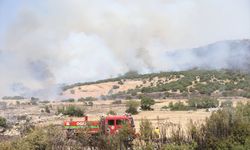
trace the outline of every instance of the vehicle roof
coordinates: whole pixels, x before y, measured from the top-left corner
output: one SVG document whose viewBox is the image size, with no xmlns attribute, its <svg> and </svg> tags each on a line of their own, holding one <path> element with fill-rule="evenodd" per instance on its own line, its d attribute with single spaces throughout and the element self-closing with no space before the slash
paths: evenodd
<svg viewBox="0 0 250 150">
<path fill-rule="evenodd" d="M 121 119 L 128 119 L 128 116 L 122 115 L 119 116 L 115 115 L 110 115 L 105 118 L 109 120 L 114 119 L 114 120 Z"/>
</svg>

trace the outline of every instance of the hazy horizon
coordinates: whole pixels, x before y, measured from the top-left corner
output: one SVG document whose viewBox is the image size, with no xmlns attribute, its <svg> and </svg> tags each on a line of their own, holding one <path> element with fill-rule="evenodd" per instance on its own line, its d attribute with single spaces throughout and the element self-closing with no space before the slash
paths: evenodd
<svg viewBox="0 0 250 150">
<path fill-rule="evenodd" d="M 75 0 L 71 1 L 63 0 L 56 0 L 52 1 L 48 0 L 38 1 L 26 0 L 22 1 L 14 0 L 0 0 L 0 73 L 2 77 L 0 80 L 0 96 L 25 94 L 30 95 L 41 92 L 43 96 L 50 95 L 54 95 L 58 88 L 57 84 L 93 81 L 113 77 L 123 74 L 131 70 L 135 70 L 141 73 L 145 73 L 175 70 L 183 70 L 198 66 L 211 69 L 228 68 L 232 64 L 227 61 L 236 56 L 240 56 L 233 62 L 239 62 L 237 65 L 245 68 L 246 60 L 250 56 L 248 47 L 237 46 L 235 50 L 231 51 L 228 45 L 222 45 L 208 49 L 204 48 L 202 58 L 190 51 L 191 48 L 195 48 L 220 41 L 233 40 L 250 39 L 250 0 L 176 0 L 139 0 L 135 1 L 129 0 L 105 0 L 101 1 L 93 0 Z M 209 64 L 212 58 L 214 60 L 213 64 Z"/>
</svg>

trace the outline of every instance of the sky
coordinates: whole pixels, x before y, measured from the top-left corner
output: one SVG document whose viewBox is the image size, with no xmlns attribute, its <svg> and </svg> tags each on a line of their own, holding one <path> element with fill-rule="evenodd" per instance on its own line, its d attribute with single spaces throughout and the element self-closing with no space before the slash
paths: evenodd
<svg viewBox="0 0 250 150">
<path fill-rule="evenodd" d="M 188 69 L 194 65 L 185 65 L 186 62 L 190 63 L 191 59 L 187 61 L 181 61 L 190 56 L 187 51 L 192 48 L 201 46 L 220 41 L 231 40 L 250 39 L 250 0 L 104 0 L 100 1 L 94 0 L 44 0 L 40 1 L 30 0 L 0 0 L 0 96 L 7 95 L 20 95 L 24 94 L 29 95 L 40 93 L 44 95 L 54 94 L 59 84 L 69 84 L 79 82 L 93 81 L 117 76 L 131 70 L 135 70 L 142 73 Z M 179 51 L 183 51 L 185 55 L 179 55 L 181 63 L 177 62 L 175 58 L 165 54 Z M 228 52 L 223 50 L 218 60 Z M 192 61 L 198 59 L 195 55 Z M 220 65 L 224 67 L 228 65 Z"/>
</svg>

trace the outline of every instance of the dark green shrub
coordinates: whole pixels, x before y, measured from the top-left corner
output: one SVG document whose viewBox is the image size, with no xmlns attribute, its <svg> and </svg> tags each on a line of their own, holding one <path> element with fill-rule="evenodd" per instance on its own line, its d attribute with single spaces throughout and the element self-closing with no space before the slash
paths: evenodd
<svg viewBox="0 0 250 150">
<path fill-rule="evenodd" d="M 0 127 L 6 127 L 7 126 L 7 122 L 6 118 L 0 116 Z"/>
<path fill-rule="evenodd" d="M 64 132 L 58 127 L 52 126 L 48 126 L 46 127 L 40 128 L 36 128 L 23 137 L 19 138 L 17 138 L 14 140 L 8 142 L 4 142 L 0 143 L 0 149 L 3 150 L 42 150 L 62 149 L 66 149 L 67 146 L 70 147 L 64 142 L 67 140 L 64 135 Z M 72 144 L 70 145 L 71 147 L 72 145 Z M 80 148 L 81 147 L 77 148 L 80 149 Z"/>
<path fill-rule="evenodd" d="M 196 149 L 235 149 L 239 148 L 241 149 L 245 149 L 249 148 L 250 130 L 249 126 L 250 124 L 250 103 L 245 104 L 247 105 L 239 104 L 238 104 L 236 108 L 225 108 L 216 112 L 213 112 L 211 116 L 206 120 L 204 124 L 198 125 L 194 123 L 191 123 L 191 127 L 189 130 L 189 135 L 191 139 L 197 142 L 198 148 Z"/>
<path fill-rule="evenodd" d="M 49 106 L 46 105 L 45 107 L 45 111 L 46 113 L 50 113 L 50 111 Z"/>
<path fill-rule="evenodd" d="M 116 100 L 111 103 L 113 104 L 122 104 L 122 101 L 120 100 Z"/>
<path fill-rule="evenodd" d="M 183 102 L 179 101 L 179 102 L 172 104 L 174 103 L 170 102 L 168 107 L 169 107 L 171 111 L 184 111 L 191 110 L 191 107 L 185 105 Z"/>
<path fill-rule="evenodd" d="M 118 89 L 120 87 L 117 85 L 113 85 L 113 89 Z"/>
<path fill-rule="evenodd" d="M 126 102 L 126 108 L 127 106 L 126 113 L 137 114 L 138 114 L 137 107 L 138 109 L 139 103 L 139 102 L 133 100 L 129 100 L 131 101 Z"/>
<path fill-rule="evenodd" d="M 38 98 L 31 97 L 31 101 L 30 101 L 32 105 L 37 105 L 39 100 Z"/>
<path fill-rule="evenodd" d="M 94 97 L 87 97 L 83 99 L 86 101 L 96 101 L 98 99 Z"/>
<path fill-rule="evenodd" d="M 243 92 L 241 95 L 241 96 L 246 98 L 250 98 L 250 92 Z"/>
<path fill-rule="evenodd" d="M 76 101 L 72 98 L 69 99 L 61 100 L 61 102 L 74 102 Z"/>
<path fill-rule="evenodd" d="M 166 106 L 162 106 L 164 107 L 161 107 L 161 109 L 168 109 L 170 107 Z"/>
<path fill-rule="evenodd" d="M 57 110 L 57 114 L 58 114 L 62 113 L 63 115 L 74 116 L 81 117 L 85 115 L 85 109 L 83 108 L 78 107 L 71 105 L 63 107 L 60 108 L 60 106 Z"/>
<path fill-rule="evenodd" d="M 208 97 L 202 97 L 200 98 L 192 98 L 187 101 L 189 102 L 187 102 L 189 107 L 197 108 L 198 109 L 209 108 L 213 108 L 218 107 L 219 103 L 220 102 L 216 99 Z"/>
<path fill-rule="evenodd" d="M 124 84 L 121 80 L 119 81 L 118 82 L 119 85 L 123 85 Z"/>
<path fill-rule="evenodd" d="M 142 96 L 141 101 L 141 106 L 142 110 L 152 110 L 151 106 L 155 104 L 155 103 L 154 99 L 151 98 L 146 96 Z"/>
<path fill-rule="evenodd" d="M 125 99 L 127 100 L 131 100 L 132 98 L 132 96 L 128 95 L 130 96 L 126 96 Z"/>
<path fill-rule="evenodd" d="M 20 101 L 16 101 L 16 105 L 20 105 Z"/>
<path fill-rule="evenodd" d="M 38 102 L 44 104 L 50 103 L 50 101 L 45 100 L 43 101 Z"/>
<path fill-rule="evenodd" d="M 128 107 L 125 112 L 128 113 L 132 114 L 133 115 L 139 114 L 138 113 L 137 108 L 133 107 Z"/>
</svg>

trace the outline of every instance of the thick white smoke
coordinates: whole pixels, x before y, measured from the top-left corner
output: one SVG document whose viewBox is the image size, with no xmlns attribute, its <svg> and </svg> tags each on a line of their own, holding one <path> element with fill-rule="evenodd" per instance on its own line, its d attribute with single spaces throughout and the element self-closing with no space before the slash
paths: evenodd
<svg viewBox="0 0 250 150">
<path fill-rule="evenodd" d="M 1 20 L 1 22 L 8 21 L 8 26 L 0 39 L 4 39 L 0 42 L 0 95 L 15 94 L 26 93 L 32 89 L 39 90 L 44 88 L 49 89 L 53 94 L 56 84 L 88 81 L 101 79 L 119 75 L 131 70 L 136 70 L 142 73 L 157 71 L 161 71 L 187 69 L 195 65 L 185 63 L 185 57 L 198 57 L 186 51 L 186 55 L 177 55 L 181 58 L 170 57 L 166 52 L 177 52 L 181 48 L 183 53 L 186 49 L 218 41 L 234 39 L 250 38 L 250 4 L 249 0 L 136 0 L 104 0 L 100 1 L 94 0 L 48 0 L 38 1 L 24 0 L 17 8 L 16 18 L 9 20 Z M 8 15 L 11 12 L 4 12 L 0 11 L 0 16 Z M 224 67 L 223 62 L 218 61 L 216 65 Z M 220 54 L 227 58 L 227 52 Z M 194 61 L 187 61 L 194 64 L 198 63 Z M 3 0 L 0 4 L 9 2 Z M 44 92 L 46 96 L 48 92 Z"/>
</svg>

